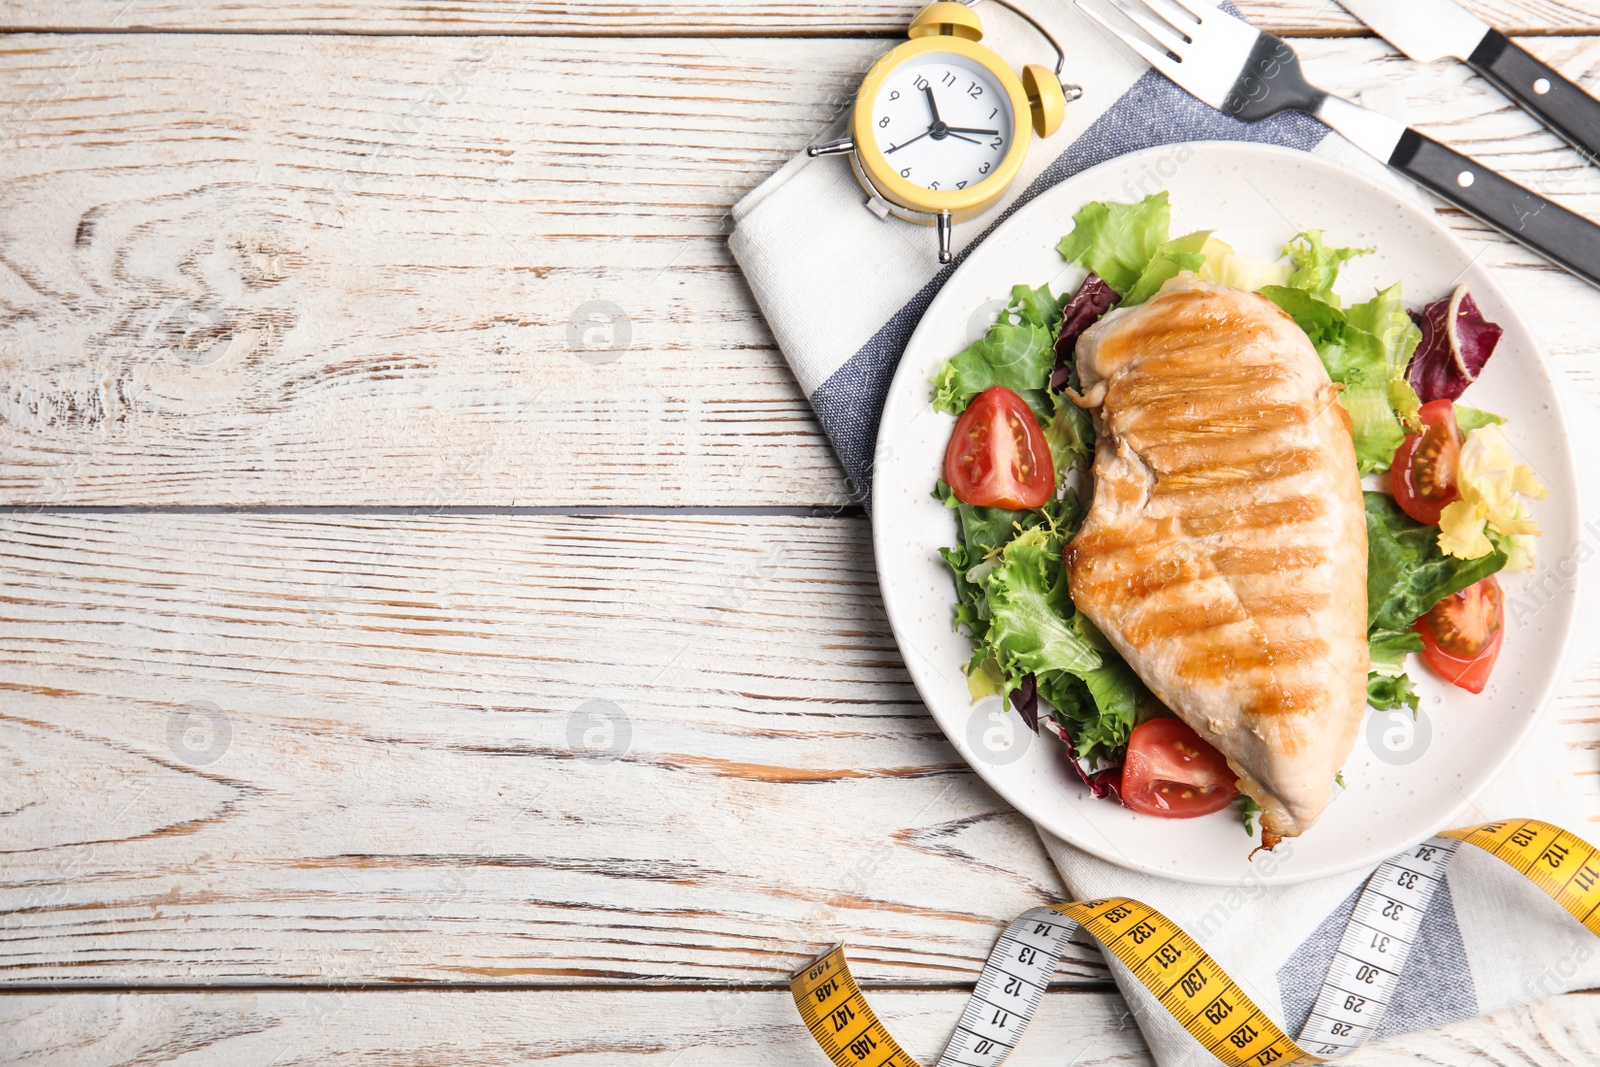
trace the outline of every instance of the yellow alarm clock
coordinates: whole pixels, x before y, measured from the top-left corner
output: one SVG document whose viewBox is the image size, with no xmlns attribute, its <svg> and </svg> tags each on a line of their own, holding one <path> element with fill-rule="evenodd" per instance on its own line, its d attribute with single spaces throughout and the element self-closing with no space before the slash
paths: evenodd
<svg viewBox="0 0 1600 1067">
<path fill-rule="evenodd" d="M 1081 95 L 1081 89 L 1060 82 L 1064 53 L 1055 39 L 1027 14 L 1004 0 L 995 0 L 1027 20 L 1057 51 L 1055 71 L 1037 63 L 1024 66 L 1020 79 L 998 54 L 978 43 L 984 35 L 980 20 L 966 3 L 939 0 L 924 8 L 911 22 L 907 40 L 877 59 L 858 89 L 846 138 L 807 149 L 809 157 L 849 153 L 857 180 L 869 195 L 868 205 L 882 217 L 891 214 L 911 222 L 937 226 L 939 263 L 950 263 L 952 224 L 975 217 L 998 201 L 1018 175 L 1034 133 L 1047 138 L 1060 127 L 1067 102 Z"/>
</svg>

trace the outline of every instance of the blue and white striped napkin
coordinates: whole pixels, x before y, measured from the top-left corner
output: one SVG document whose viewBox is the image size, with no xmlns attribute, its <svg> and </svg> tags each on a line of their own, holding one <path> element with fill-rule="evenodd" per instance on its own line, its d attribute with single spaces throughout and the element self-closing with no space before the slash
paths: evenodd
<svg viewBox="0 0 1600 1067">
<path fill-rule="evenodd" d="M 1068 106 L 1064 130 L 1037 146 L 1010 194 L 984 217 L 955 229 L 955 262 L 939 268 L 932 230 L 871 214 L 844 158 L 795 158 L 736 206 L 730 246 L 783 352 L 821 421 L 860 500 L 868 501 L 879 414 L 902 350 L 934 295 L 972 247 L 994 226 L 1042 191 L 1097 163 L 1146 147 L 1195 140 L 1257 141 L 1302 149 L 1387 178 L 1389 172 L 1308 117 L 1290 113 L 1256 125 L 1241 124 L 1200 103 L 1128 55 L 1069 5 L 1039 1 L 1032 12 L 1067 45 L 1067 79 L 1082 84 L 1085 96 Z M 1402 1033 L 1531 1003 L 1563 991 L 1600 986 L 1600 942 L 1498 860 L 1465 847 L 1426 917 L 1399 996 L 1389 1007 L 1378 1034 Z M 1186 926 L 1268 1012 L 1292 1034 L 1304 1023 L 1367 871 L 1279 888 L 1258 882 L 1220 888 L 1174 882 L 1110 865 L 1042 832 L 1046 847 L 1075 899 L 1127 894 L 1151 904 Z M 1543 818 L 1594 838 L 1579 809 L 1553 716 L 1548 716 L 1508 769 L 1476 798 L 1464 822 L 1516 816 Z M 1215 1062 L 1113 958 L 1112 970 L 1158 1062 L 1167 1067 Z M 1016 66 L 1050 59 L 1049 47 L 1019 19 L 995 5 L 984 5 L 985 42 Z M 1584 621 L 1569 663 L 1586 664 L 1600 636 L 1600 618 Z M 1584 590 L 1595 588 L 1596 573 L 1585 571 Z"/>
</svg>

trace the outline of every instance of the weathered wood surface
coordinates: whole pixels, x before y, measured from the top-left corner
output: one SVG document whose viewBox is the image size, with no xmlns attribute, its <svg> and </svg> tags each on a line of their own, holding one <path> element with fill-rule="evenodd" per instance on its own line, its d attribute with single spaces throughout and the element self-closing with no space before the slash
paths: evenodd
<svg viewBox="0 0 1600 1067">
<path fill-rule="evenodd" d="M 420 39 L 225 35 L 176 39 L 149 35 L 0 37 L 0 413 L 0 503 L 56 505 L 836 505 L 847 499 L 840 474 L 726 250 L 726 208 L 813 136 L 884 41 Z M 1455 63 L 1417 68 L 1370 39 L 1306 41 L 1307 65 L 1329 88 L 1359 91 L 1514 176 L 1600 217 L 1600 175 Z M 1449 221 L 1482 249 L 1552 355 L 1592 397 L 1600 394 L 1592 341 L 1600 295 L 1455 213 Z M 1600 39 L 1543 37 L 1530 45 L 1575 77 L 1600 75 Z"/>
<path fill-rule="evenodd" d="M 626 1063 L 649 1067 L 826 1067 L 828 1061 L 803 1031 L 787 991 L 499 991 L 269 992 L 0 995 L 0 1059 L 42 1067 L 131 1067 L 156 1062 L 319 1066 L 364 1063 L 446 1063 L 490 1067 L 543 1063 L 572 1067 Z M 1497 1013 L 1423 1033 L 1374 1041 L 1355 1058 L 1364 1067 L 1466 1067 L 1470 1064 L 1587 1067 L 1600 1060 L 1600 1004 L 1592 993 L 1557 997 L 1522 1011 Z M 1049 994 L 1006 1067 L 1146 1067 L 1151 1061 L 1147 1049 L 1116 993 L 1059 991 Z M 965 1001 L 965 993 L 881 991 L 870 994 L 875 1009 L 909 1052 L 929 1064 L 941 1048 Z"/>
<path fill-rule="evenodd" d="M 178 30 L 303 33 L 608 35 L 681 36 L 899 34 L 923 1 L 792 2 L 777 5 L 752 2 L 673 4 L 660 1 L 627 4 L 600 2 L 535 3 L 530 0 L 465 0 L 424 4 L 393 0 L 362 4 L 331 0 L 291 0 L 285 3 L 164 0 L 74 0 L 70 5 L 44 0 L 7 0 L 0 4 L 0 29 L 41 30 Z M 1593 0 L 1465 0 L 1464 6 L 1507 33 L 1575 33 L 1600 31 L 1600 5 Z M 1261 27 L 1292 35 L 1364 32 L 1362 25 L 1331 0 L 1236 0 L 1241 12 Z"/>
<path fill-rule="evenodd" d="M 865 520 L 651 515 L 616 517 L 9 514 L 0 527 L 0 796 L 0 984 L 500 982 L 535 985 L 647 982 L 770 983 L 821 945 L 846 939 L 862 979 L 947 985 L 972 980 L 1004 920 L 1064 891 L 1027 822 L 978 782 L 918 702 L 881 616 Z M 1593 674 L 1558 711 L 1586 769 L 1600 734 Z M 1063 981 L 1105 980 L 1093 951 L 1075 948 Z"/>
<path fill-rule="evenodd" d="M 0 1063 L 437 1063 L 822 1064 L 774 979 L 817 944 L 846 937 L 862 977 L 929 988 L 874 994 L 874 1003 L 919 1054 L 937 1050 L 1001 921 L 1062 888 L 1027 825 L 962 766 L 915 698 L 881 619 L 864 520 L 652 512 L 598 519 L 492 513 L 9 513 L 0 527 L 0 990 Z M 876 53 L 898 32 L 919 2 L 757 5 L 255 2 L 0 0 L 0 29 L 109 31 L 0 37 L 0 504 L 147 506 L 839 505 L 839 473 L 725 252 L 726 207 L 812 137 Z M 1405 117 L 1592 216 L 1600 216 L 1600 178 L 1456 64 L 1415 67 L 1372 39 L 1300 42 L 1317 79 Z M 1362 1064 L 1588 1064 L 1600 1061 L 1600 1008 L 1582 995 L 1372 1046 Z M 1138 1064 L 1151 1061 L 1092 950 L 1075 947 L 1015 1063 Z M 1446 218 L 1484 253 L 1558 363 L 1600 399 L 1592 338 L 1600 298 L 1466 219 Z M 1591 667 L 1557 702 L 1592 820 L 1600 823 L 1600 670 Z M 1472 0 L 1475 11 L 1513 33 L 1600 34 L 1596 0 Z M 1360 32 L 1334 2 L 1251 0 L 1240 5 L 1257 23 L 1289 34 Z M 1526 42 L 1586 85 L 1600 77 L 1600 38 Z M 348 34 L 650 35 L 678 40 L 344 38 Z M 406 982 L 486 986 L 476 991 L 372 989 Z"/>
<path fill-rule="evenodd" d="M 864 978 L 923 983 L 970 981 L 1006 919 L 1063 891 L 1027 821 L 990 793 L 950 748 L 910 687 L 881 614 L 864 522 L 770 518 L 338 517 L 14 514 L 4 519 L 0 637 L 0 791 L 0 982 L 15 983 L 309 982 L 773 982 L 826 942 L 848 938 Z M 1067 977 L 1105 979 L 1094 954 L 1078 949 Z"/>
</svg>

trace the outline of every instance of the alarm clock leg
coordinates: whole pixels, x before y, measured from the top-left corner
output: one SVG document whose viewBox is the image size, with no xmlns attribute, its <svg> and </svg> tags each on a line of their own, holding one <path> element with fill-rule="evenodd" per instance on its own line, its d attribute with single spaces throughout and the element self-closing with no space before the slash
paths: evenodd
<svg viewBox="0 0 1600 1067">
<path fill-rule="evenodd" d="M 952 239 L 952 217 L 950 211 L 942 211 L 937 218 L 937 230 L 939 251 L 937 260 L 942 264 L 949 264 L 953 258 L 951 249 Z"/>
<path fill-rule="evenodd" d="M 854 150 L 852 138 L 845 138 L 840 140 L 819 145 L 808 146 L 806 150 L 808 157 L 815 158 L 820 156 L 846 154 Z"/>
</svg>

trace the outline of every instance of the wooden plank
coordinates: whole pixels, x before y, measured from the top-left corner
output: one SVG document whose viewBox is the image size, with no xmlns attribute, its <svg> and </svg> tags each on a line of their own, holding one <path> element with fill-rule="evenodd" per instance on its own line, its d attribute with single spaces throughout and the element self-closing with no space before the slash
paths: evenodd
<svg viewBox="0 0 1600 1067">
<path fill-rule="evenodd" d="M 651 515 L 598 519 L 511 515 L 7 514 L 0 538 L 0 984 L 91 984 L 771 982 L 820 947 L 844 939 L 864 980 L 950 985 L 972 980 L 1005 920 L 1065 892 L 1029 824 L 983 786 L 945 740 L 909 684 L 881 611 L 865 520 Z M 1585 697 L 1564 707 L 1570 746 L 1600 739 L 1592 671 Z M 1075 948 L 1062 977 L 1067 984 L 1106 979 L 1093 950 Z"/>
<path fill-rule="evenodd" d="M 552 1062 L 567 1065 L 630 1063 L 648 1067 L 826 1067 L 827 1060 L 804 1031 L 786 991 L 683 991 L 511 990 L 460 992 L 411 990 L 375 992 L 238 992 L 0 995 L 0 1052 L 8 1061 L 50 1067 L 117 1067 L 158 1062 L 205 1064 L 339 1065 L 349 1063 L 446 1062 L 484 1067 Z M 1371 1042 L 1358 1056 L 1363 1067 L 1460 1066 L 1472 1062 L 1548 1067 L 1585 1067 L 1600 1060 L 1600 1007 L 1594 994 L 1568 994 L 1519 1011 L 1501 1012 L 1427 1031 Z M 1148 1067 L 1154 1061 L 1115 992 L 1055 992 L 1049 993 L 1006 1066 Z M 882 991 L 870 994 L 875 1010 L 903 1045 L 924 1064 L 933 1062 L 966 1000 L 964 991 Z"/>
<path fill-rule="evenodd" d="M 899 34 L 922 4 L 876 0 L 853 4 L 834 1 L 770 5 L 751 2 L 690 4 L 582 2 L 538 5 L 520 0 L 454 0 L 450 4 L 409 5 L 397 0 L 357 4 L 332 0 L 294 0 L 284 3 L 160 0 L 78 0 L 68 7 L 46 0 L 8 0 L 0 6 L 0 30 L 181 30 L 300 33 L 630 35 L 661 36 Z M 1464 6 L 1511 34 L 1600 32 L 1600 5 L 1593 0 L 1465 0 Z M 1322 0 L 1238 0 L 1239 9 L 1256 24 L 1284 35 L 1360 33 L 1362 26 L 1335 3 Z"/>
<path fill-rule="evenodd" d="M 127 35 L 0 39 L 0 184 L 0 423 L 0 503 L 154 505 L 837 505 L 848 499 L 838 470 L 725 249 L 726 207 L 809 140 L 884 41 L 623 41 L 213 36 L 200 49 L 187 37 Z M 1600 217 L 1600 174 L 1455 64 L 1403 65 L 1374 40 L 1309 41 L 1306 63 L 1329 88 L 1360 91 L 1510 173 Z M 1482 248 L 1553 355 L 1590 395 L 1600 396 L 1600 373 L 1590 355 L 1600 295 L 1455 214 L 1450 222 Z M 1574 76 L 1600 75 L 1600 38 L 1541 38 L 1533 46 Z M 627 319 L 628 343 L 594 319 L 618 312 Z"/>
<path fill-rule="evenodd" d="M 985 788 L 949 747 L 908 683 L 881 615 L 863 521 L 659 516 L 612 518 L 14 515 L 5 517 L 0 736 L 6 769 L 0 831 L 0 979 L 8 983 L 321 982 L 769 982 L 827 943 L 847 939 L 864 977 L 918 983 L 970 980 L 1005 920 L 1063 890 L 1029 824 Z M 1092 951 L 1076 949 L 1069 980 L 1106 978 Z"/>
</svg>

